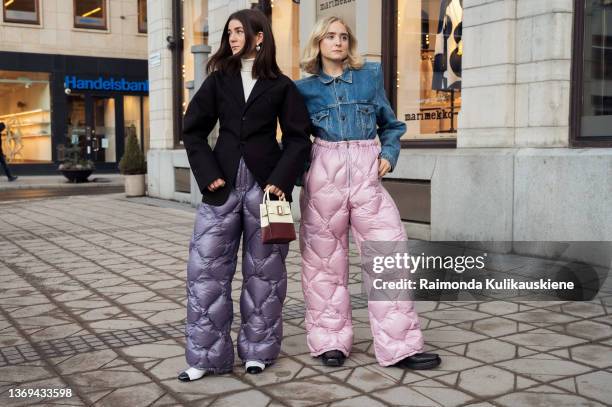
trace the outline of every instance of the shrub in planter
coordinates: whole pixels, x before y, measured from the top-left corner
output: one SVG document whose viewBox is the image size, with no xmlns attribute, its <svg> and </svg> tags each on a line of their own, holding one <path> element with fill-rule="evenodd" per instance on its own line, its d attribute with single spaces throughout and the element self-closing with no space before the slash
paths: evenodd
<svg viewBox="0 0 612 407">
<path fill-rule="evenodd" d="M 124 154 L 119 163 L 120 172 L 125 176 L 125 182 L 126 196 L 143 196 L 145 193 L 145 184 L 146 164 L 144 155 L 138 143 L 136 135 L 136 130 L 134 126 L 131 126 L 126 129 L 126 141 Z"/>
</svg>

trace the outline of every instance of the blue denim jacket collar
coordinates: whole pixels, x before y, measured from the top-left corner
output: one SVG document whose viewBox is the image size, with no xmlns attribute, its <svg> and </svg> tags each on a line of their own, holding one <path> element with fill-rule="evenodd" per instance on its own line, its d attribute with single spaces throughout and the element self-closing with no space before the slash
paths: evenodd
<svg viewBox="0 0 612 407">
<path fill-rule="evenodd" d="M 352 70 L 348 68 L 346 68 L 343 72 L 338 78 L 344 82 L 352 84 L 352 76 L 353 78 Z M 327 84 L 331 83 L 335 78 L 325 73 L 322 68 L 319 71 L 318 75 L 319 79 L 322 83 Z"/>
</svg>

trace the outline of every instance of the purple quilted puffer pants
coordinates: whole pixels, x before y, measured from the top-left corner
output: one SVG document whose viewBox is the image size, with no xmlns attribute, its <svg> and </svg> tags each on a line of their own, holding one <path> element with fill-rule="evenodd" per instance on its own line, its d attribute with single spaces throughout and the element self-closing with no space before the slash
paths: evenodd
<svg viewBox="0 0 612 407">
<path fill-rule="evenodd" d="M 238 355 L 243 361 L 254 360 L 269 364 L 275 361 L 280 351 L 282 336 L 282 307 L 286 294 L 287 282 L 285 260 L 288 250 L 288 244 L 267 245 L 262 243 L 259 210 L 263 192 L 241 158 L 234 188 L 226 202 L 219 207 L 201 203 L 198 209 L 189 252 L 187 290 L 186 358 L 189 366 L 203 369 L 216 374 L 231 372 L 234 362 L 234 353 L 230 330 L 233 318 L 232 289 L 231 285 L 237 262 L 237 254 L 241 235 L 243 236 L 242 261 L 243 282 L 240 300 L 241 324 L 238 339 Z"/>
</svg>

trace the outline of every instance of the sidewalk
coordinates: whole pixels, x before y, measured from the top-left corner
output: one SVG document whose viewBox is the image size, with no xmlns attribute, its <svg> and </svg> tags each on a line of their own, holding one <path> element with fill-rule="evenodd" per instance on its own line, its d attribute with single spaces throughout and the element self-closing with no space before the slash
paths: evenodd
<svg viewBox="0 0 612 407">
<path fill-rule="evenodd" d="M 308 355 L 305 338 L 298 243 L 292 242 L 287 260 L 288 293 L 284 311 L 284 337 L 281 359 L 259 376 L 245 375 L 237 360 L 234 374 L 208 378 L 192 383 L 180 383 L 175 377 L 184 366 L 185 266 L 195 210 L 187 205 L 145 198 L 128 200 L 117 194 L 0 203 L 0 407 L 22 405 L 187 406 L 371 406 L 394 405 L 417 406 L 603 406 L 612 404 L 612 311 L 608 302 L 417 302 L 428 350 L 442 354 L 442 365 L 433 371 L 411 371 L 380 367 L 374 359 L 365 299 L 361 295 L 359 261 L 352 245 L 350 276 L 355 336 L 353 352 L 343 367 L 330 369 Z M 18 389 L 71 388 L 73 397 L 52 399 L 10 398 L 10 390 Z M 234 340 L 238 329 L 238 300 L 241 278 L 239 270 L 234 278 Z"/>
<path fill-rule="evenodd" d="M 71 183 L 62 175 L 19 176 L 17 180 L 9 183 L 6 177 L 0 177 L 0 192 L 8 190 L 25 189 L 63 188 L 88 187 L 98 187 L 102 185 L 107 186 L 123 186 L 123 176 L 120 174 L 101 174 L 93 173 L 89 178 L 90 182 L 77 184 Z"/>
</svg>

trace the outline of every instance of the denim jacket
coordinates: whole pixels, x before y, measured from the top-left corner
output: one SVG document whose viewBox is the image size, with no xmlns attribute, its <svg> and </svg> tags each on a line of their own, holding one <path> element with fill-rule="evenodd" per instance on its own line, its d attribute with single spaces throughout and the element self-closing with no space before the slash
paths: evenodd
<svg viewBox="0 0 612 407">
<path fill-rule="evenodd" d="M 296 81 L 296 84 L 306 103 L 314 130 L 315 136 L 328 141 L 366 140 L 375 138 L 378 133 L 382 148 L 381 157 L 389 161 L 393 169 L 396 165 L 400 149 L 400 137 L 406 132 L 406 125 L 397 119 L 385 94 L 383 83 L 382 69 L 380 63 L 366 62 L 362 68 L 357 70 L 345 69 L 342 75 L 335 79 L 322 71 L 318 74 Z"/>
</svg>

